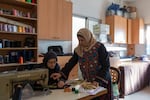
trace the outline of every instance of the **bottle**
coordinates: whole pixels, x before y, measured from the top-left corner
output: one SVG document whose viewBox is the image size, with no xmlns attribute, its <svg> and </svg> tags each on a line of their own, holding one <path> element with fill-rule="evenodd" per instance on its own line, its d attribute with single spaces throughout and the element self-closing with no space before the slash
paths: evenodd
<svg viewBox="0 0 150 100">
<path fill-rule="evenodd" d="M 12 100 L 21 100 L 22 92 L 22 86 L 20 85 L 18 85 L 14 87 L 15 90 L 13 96 L 12 95 Z"/>
<path fill-rule="evenodd" d="M 22 64 L 23 64 L 23 57 L 21 55 L 19 58 L 19 63 Z"/>
<path fill-rule="evenodd" d="M 9 55 L 5 55 L 4 58 L 4 63 L 9 63 Z"/>
<path fill-rule="evenodd" d="M 0 64 L 3 64 L 4 60 L 3 62 L 3 57 L 4 56 L 0 55 Z"/>
</svg>

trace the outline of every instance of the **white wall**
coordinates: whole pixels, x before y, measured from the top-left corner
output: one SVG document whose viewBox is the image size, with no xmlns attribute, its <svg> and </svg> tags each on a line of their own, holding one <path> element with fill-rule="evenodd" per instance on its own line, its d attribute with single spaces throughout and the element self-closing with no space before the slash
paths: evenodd
<svg viewBox="0 0 150 100">
<path fill-rule="evenodd" d="M 138 14 L 138 16 L 144 18 L 145 25 L 146 24 L 150 24 L 150 10 L 149 12 L 150 6 L 150 0 L 137 0 L 132 4 L 136 6 Z"/>
<path fill-rule="evenodd" d="M 85 16 L 92 17 L 96 18 L 101 19 L 104 21 L 105 17 L 105 13 L 107 8 L 112 2 L 112 0 L 71 0 L 73 3 L 73 13 L 76 14 Z"/>
</svg>

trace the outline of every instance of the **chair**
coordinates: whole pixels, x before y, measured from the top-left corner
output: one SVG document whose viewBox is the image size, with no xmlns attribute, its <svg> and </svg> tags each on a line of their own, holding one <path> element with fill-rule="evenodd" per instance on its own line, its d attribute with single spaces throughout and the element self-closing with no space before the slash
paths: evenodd
<svg viewBox="0 0 150 100">
<path fill-rule="evenodd" d="M 60 56 L 64 55 L 63 49 L 62 46 L 58 45 L 59 46 L 49 46 L 48 49 L 48 53 L 49 51 L 53 51 L 58 55 L 62 55 Z"/>
<path fill-rule="evenodd" d="M 120 80 L 120 74 L 121 74 L 119 69 L 118 69 L 114 67 L 110 67 L 110 72 L 112 81 L 112 85 L 113 95 L 114 99 L 120 100 L 119 99 L 119 94 L 120 96 L 119 91 L 118 84 Z"/>
</svg>

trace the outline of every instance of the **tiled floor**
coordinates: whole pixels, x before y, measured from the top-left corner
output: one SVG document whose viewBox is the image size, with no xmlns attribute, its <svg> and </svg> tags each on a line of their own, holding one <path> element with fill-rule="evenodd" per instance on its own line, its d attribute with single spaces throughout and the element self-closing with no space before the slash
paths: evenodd
<svg viewBox="0 0 150 100">
<path fill-rule="evenodd" d="M 125 97 L 124 99 L 120 98 L 119 100 L 150 100 L 150 86 L 147 87 L 140 91 L 130 95 L 126 96 Z"/>
</svg>

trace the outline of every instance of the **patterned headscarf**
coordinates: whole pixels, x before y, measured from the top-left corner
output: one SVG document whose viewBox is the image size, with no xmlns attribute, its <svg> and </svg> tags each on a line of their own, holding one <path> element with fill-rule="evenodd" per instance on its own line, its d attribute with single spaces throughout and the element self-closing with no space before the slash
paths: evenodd
<svg viewBox="0 0 150 100">
<path fill-rule="evenodd" d="M 75 49 L 75 51 L 78 55 L 82 57 L 83 56 L 83 52 L 86 51 L 90 50 L 96 42 L 96 40 L 90 30 L 86 28 L 81 28 L 77 33 L 77 37 L 78 35 L 83 37 L 86 41 L 88 43 L 84 44 L 87 46 L 85 47 L 86 46 L 81 46 L 79 43 L 78 45 Z"/>
</svg>

